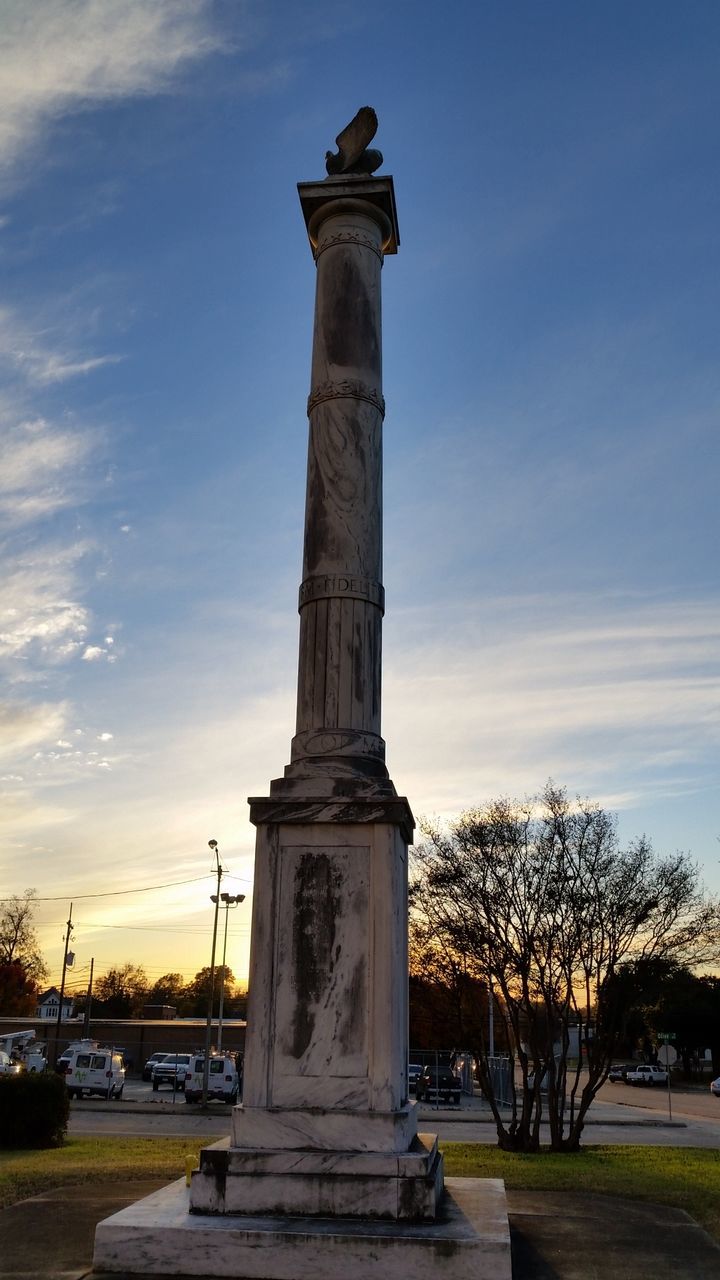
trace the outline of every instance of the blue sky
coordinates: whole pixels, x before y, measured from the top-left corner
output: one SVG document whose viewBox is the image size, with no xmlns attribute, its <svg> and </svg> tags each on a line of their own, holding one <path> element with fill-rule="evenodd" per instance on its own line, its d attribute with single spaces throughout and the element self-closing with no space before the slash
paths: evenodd
<svg viewBox="0 0 720 1280">
<path fill-rule="evenodd" d="M 209 959 L 210 837 L 219 841 L 231 893 L 251 889 L 253 837 L 245 797 L 263 794 L 288 760 L 293 724 L 314 272 L 295 183 L 324 176 L 324 152 L 360 105 L 371 102 L 381 119 L 377 140 L 395 182 L 402 248 L 384 264 L 385 538 L 384 728 L 392 777 L 418 815 L 447 817 L 497 794 L 534 794 L 548 777 L 617 811 L 623 841 L 646 832 L 660 853 L 687 849 L 719 891 L 720 595 L 718 591 L 719 9 L 713 2 L 533 2 L 316 4 L 269 0 L 0 0 L 0 547 L 0 895 L 34 886 L 39 894 L 42 941 L 56 977 L 68 899 L 73 896 L 78 976 L 129 960 L 190 975 Z M 247 966 L 249 899 L 230 924 L 229 963 L 242 976 Z M 79 898 L 183 880 L 193 883 L 127 897 Z"/>
</svg>

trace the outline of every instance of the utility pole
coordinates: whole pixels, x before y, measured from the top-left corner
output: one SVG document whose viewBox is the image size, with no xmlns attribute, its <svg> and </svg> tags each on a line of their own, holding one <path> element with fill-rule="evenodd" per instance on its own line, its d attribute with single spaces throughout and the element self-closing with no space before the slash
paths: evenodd
<svg viewBox="0 0 720 1280">
<path fill-rule="evenodd" d="M 207 1100 L 209 1077 L 209 1068 L 212 1032 L 212 1023 L 214 996 L 214 984 L 215 956 L 221 881 L 223 870 L 220 861 L 216 840 L 209 840 L 209 846 L 216 858 L 217 893 L 210 896 L 215 905 L 212 942 L 208 1006 L 203 1074 L 202 1107 L 207 1106 Z"/>
<path fill-rule="evenodd" d="M 90 967 L 90 973 L 86 1000 L 86 1004 L 83 1025 L 83 1038 L 89 1038 L 91 1009 L 93 981 L 94 963 L 94 958 L 91 958 Z"/>
<path fill-rule="evenodd" d="M 63 963 L 58 1013 L 57 1018 L 55 1036 L 55 1045 L 54 1062 L 57 1062 L 60 1030 L 62 1018 L 66 973 L 68 962 L 68 953 L 69 945 L 73 930 L 72 923 L 72 913 L 73 905 L 71 901 L 64 943 Z"/>
</svg>

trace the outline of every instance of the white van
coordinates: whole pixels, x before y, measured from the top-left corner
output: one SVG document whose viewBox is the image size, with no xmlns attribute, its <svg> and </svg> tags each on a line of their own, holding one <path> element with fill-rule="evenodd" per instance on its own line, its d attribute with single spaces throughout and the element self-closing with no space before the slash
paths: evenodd
<svg viewBox="0 0 720 1280">
<path fill-rule="evenodd" d="M 217 1054 L 210 1056 L 207 1099 L 217 1099 L 229 1104 L 237 1103 L 239 1092 L 239 1077 L 234 1059 L 228 1055 Z M 185 1078 L 185 1100 L 189 1103 L 199 1101 L 202 1097 L 203 1086 L 204 1054 L 198 1056 L 193 1055 L 188 1073 Z"/>
<path fill-rule="evenodd" d="M 67 1058 L 64 1076 L 69 1098 L 81 1097 L 85 1094 L 97 1094 L 107 1099 L 120 1098 L 124 1089 L 125 1071 L 121 1055 L 113 1049 L 94 1046 L 72 1047 Z"/>
</svg>

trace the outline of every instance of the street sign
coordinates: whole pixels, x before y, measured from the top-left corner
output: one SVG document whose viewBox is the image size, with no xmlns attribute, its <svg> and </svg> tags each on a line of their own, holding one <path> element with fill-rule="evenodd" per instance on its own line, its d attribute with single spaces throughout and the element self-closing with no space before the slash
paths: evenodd
<svg viewBox="0 0 720 1280">
<path fill-rule="evenodd" d="M 663 1044 L 658 1051 L 658 1061 L 664 1066 L 668 1067 L 673 1065 L 677 1060 L 677 1051 L 671 1044 Z"/>
<path fill-rule="evenodd" d="M 662 1042 L 667 1042 L 676 1039 L 676 1033 L 672 1032 L 667 1032 L 663 1033 L 657 1033 L 657 1039 Z"/>
</svg>

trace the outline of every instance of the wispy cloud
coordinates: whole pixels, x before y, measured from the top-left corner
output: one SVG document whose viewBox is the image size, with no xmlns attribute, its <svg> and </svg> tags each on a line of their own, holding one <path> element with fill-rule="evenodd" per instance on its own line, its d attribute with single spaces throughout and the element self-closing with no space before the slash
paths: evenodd
<svg viewBox="0 0 720 1280">
<path fill-rule="evenodd" d="M 98 445 L 98 434 L 87 430 L 72 430 L 56 427 L 41 417 L 5 427 L 0 449 L 0 524 L 7 528 L 16 528 L 50 515 L 79 498 L 82 468 Z"/>
<path fill-rule="evenodd" d="M 469 613 L 410 611 L 403 618 L 404 638 L 402 664 L 392 662 L 393 635 L 387 636 L 386 731 L 393 748 L 393 777 L 427 812 L 451 813 L 496 793 L 534 791 L 550 775 L 613 804 L 621 792 L 627 805 L 667 787 L 686 789 L 698 784 L 703 761 L 720 746 L 720 607 L 703 601 L 661 603 L 642 599 L 569 597 L 487 600 Z"/>
<path fill-rule="evenodd" d="M 57 738 L 65 723 L 67 708 L 62 704 L 16 702 L 2 701 L 0 705 L 0 760 L 11 761 L 14 767 L 26 752 Z"/>
<path fill-rule="evenodd" d="M 64 661 L 77 654 L 85 643 L 89 627 L 89 612 L 77 598 L 77 581 L 78 563 L 90 548 L 80 543 L 70 547 L 53 547 L 46 543 L 17 553 L 13 558 L 6 557 L 0 591 L 0 662 L 6 682 L 25 682 L 32 678 L 32 658 L 42 667 Z"/>
<path fill-rule="evenodd" d="M 220 48 L 220 38 L 213 29 L 211 0 L 64 0 L 5 0 L 3 7 L 3 57 L 0 66 L 0 168 L 8 172 L 23 154 L 32 153 L 46 140 L 50 127 L 59 117 L 104 102 L 140 94 L 167 91 L 178 71 L 186 64 Z"/>
<path fill-rule="evenodd" d="M 47 386 L 90 373 L 106 365 L 119 363 L 124 357 L 117 354 L 88 355 L 78 350 L 67 337 L 67 333 L 87 325 L 87 317 L 85 313 L 81 322 L 77 314 L 69 315 L 65 304 L 60 316 L 49 322 L 47 316 L 33 319 L 7 307 L 0 308 L 0 365 L 5 366 L 7 372 L 30 386 Z"/>
</svg>

